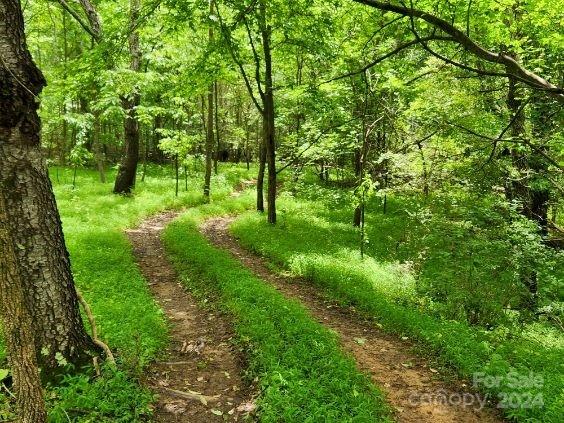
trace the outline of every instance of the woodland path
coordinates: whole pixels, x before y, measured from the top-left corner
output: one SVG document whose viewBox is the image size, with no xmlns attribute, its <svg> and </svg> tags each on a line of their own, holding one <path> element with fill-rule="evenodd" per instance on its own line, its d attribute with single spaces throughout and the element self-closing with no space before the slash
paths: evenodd
<svg viewBox="0 0 564 423">
<path fill-rule="evenodd" d="M 236 238 L 227 230 L 234 217 L 225 216 L 208 220 L 199 229 L 214 245 L 230 252 L 248 268 L 262 279 L 270 283 L 285 296 L 296 300 L 303 304 L 315 319 L 338 334 L 343 349 L 352 355 L 359 368 L 371 376 L 374 383 L 383 390 L 398 422 L 415 423 L 445 423 L 449 422 L 464 423 L 477 422 L 484 423 L 504 421 L 497 412 L 490 408 L 480 409 L 476 402 L 471 406 L 464 406 L 457 399 L 470 394 L 470 389 L 460 381 L 449 383 L 443 382 L 437 372 L 425 360 L 409 352 L 412 346 L 409 342 L 386 334 L 379 330 L 374 322 L 368 321 L 358 315 L 351 309 L 345 309 L 323 298 L 316 290 L 301 279 L 275 273 L 268 267 L 268 261 L 241 247 Z M 440 401 L 444 398 L 452 398 L 452 401 Z"/>
<path fill-rule="evenodd" d="M 167 317 L 170 330 L 170 342 L 160 360 L 150 365 L 143 379 L 146 386 L 159 395 L 154 415 L 157 422 L 193 423 L 208 422 L 241 421 L 246 413 L 254 407 L 251 396 L 252 389 L 243 382 L 241 377 L 244 367 L 241 353 L 232 345 L 233 332 L 228 318 L 216 310 L 202 307 L 182 286 L 175 271 L 167 258 L 160 236 L 164 228 L 180 214 L 175 212 L 165 212 L 143 222 L 139 227 L 127 231 L 139 266 L 149 285 L 152 293 Z"/>
</svg>

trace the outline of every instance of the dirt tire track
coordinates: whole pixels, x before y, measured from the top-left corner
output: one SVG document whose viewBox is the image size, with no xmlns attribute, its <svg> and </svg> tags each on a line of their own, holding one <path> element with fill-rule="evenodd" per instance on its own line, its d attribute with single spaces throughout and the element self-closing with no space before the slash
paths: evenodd
<svg viewBox="0 0 564 423">
<path fill-rule="evenodd" d="M 246 413 L 238 411 L 237 407 L 250 401 L 252 389 L 244 383 L 241 377 L 244 367 L 242 354 L 232 345 L 233 332 L 227 317 L 214 310 L 203 309 L 198 303 L 181 285 L 177 275 L 167 257 L 160 236 L 165 226 L 177 217 L 178 213 L 166 212 L 144 221 L 139 227 L 126 232 L 134 248 L 134 254 L 156 300 L 165 313 L 170 327 L 170 343 L 160 360 L 150 365 L 143 379 L 144 384 L 159 395 L 155 410 L 155 421 L 160 422 L 186 423 L 240 421 Z M 208 401 L 207 405 L 197 400 L 192 400 L 180 397 L 171 390 L 192 391 L 208 396 L 220 395 L 219 399 Z M 218 416 L 220 410 L 224 414 Z"/>
<path fill-rule="evenodd" d="M 333 330 L 339 335 L 343 349 L 352 354 L 360 369 L 371 375 L 372 379 L 384 392 L 395 413 L 396 420 L 400 422 L 413 423 L 490 423 L 503 421 L 498 412 L 489 408 L 480 409 L 438 401 L 419 401 L 422 395 L 432 395 L 441 399 L 441 393 L 447 396 L 471 393 L 470 389 L 459 382 L 450 384 L 441 381 L 436 371 L 427 364 L 425 360 L 409 352 L 411 348 L 410 343 L 384 333 L 377 328 L 374 323 L 363 319 L 352 310 L 343 308 L 325 299 L 310 285 L 298 278 L 278 275 L 269 269 L 268 261 L 244 249 L 229 231 L 229 226 L 235 218 L 230 215 L 207 220 L 200 228 L 201 232 L 216 246 L 229 251 L 247 267 L 262 279 L 272 284 L 283 294 L 302 303 L 320 323 Z"/>
</svg>

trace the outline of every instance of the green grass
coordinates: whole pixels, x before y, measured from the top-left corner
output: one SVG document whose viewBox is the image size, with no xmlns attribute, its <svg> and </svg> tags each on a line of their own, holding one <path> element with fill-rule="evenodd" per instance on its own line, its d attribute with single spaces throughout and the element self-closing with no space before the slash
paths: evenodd
<svg viewBox="0 0 564 423">
<path fill-rule="evenodd" d="M 171 170 L 152 166 L 144 182 L 138 181 L 134 196 L 118 196 L 111 193 L 112 183 L 101 184 L 95 171 L 79 170 L 75 189 L 72 185 L 72 170 L 61 168 L 50 170 L 77 286 L 91 307 L 96 318 L 100 338 L 107 342 L 119 358 L 121 371 L 115 373 L 107 371 L 105 377 L 92 381 L 85 375 L 67 377 L 59 385 L 48 389 L 51 421 L 67 421 L 67 414 L 76 421 L 101 422 L 135 421 L 147 412 L 152 396 L 136 384 L 135 378 L 149 361 L 154 358 L 167 342 L 167 326 L 162 311 L 154 301 L 135 261 L 131 246 L 124 233 L 124 229 L 135 226 L 145 217 L 163 210 L 202 204 L 202 174 L 191 173 L 187 192 L 182 183 L 179 196 L 175 198 L 174 183 Z M 224 170 L 226 174 L 213 178 L 212 197 L 217 200 L 228 194 L 239 180 L 247 177 L 248 171 L 235 167 Z M 4 348 L 0 345 L 0 369 L 5 358 Z M 0 397 L 0 418 L 6 407 L 1 404 L 7 400 Z M 108 180 L 113 181 L 113 171 Z"/>
<path fill-rule="evenodd" d="M 262 217 L 253 212 L 247 212 L 235 221 L 231 229 L 246 247 L 270 258 L 274 263 L 308 279 L 330 297 L 339 301 L 344 305 L 351 305 L 367 315 L 374 317 L 387 331 L 416 340 L 425 352 L 470 381 L 476 372 L 501 377 L 516 372 L 521 375 L 533 374 L 543 379 L 541 387 L 518 389 L 511 387 L 509 381 L 493 387 L 478 386 L 496 402 L 499 395 L 506 393 L 532 394 L 533 398 L 542 398 L 544 406 L 508 408 L 504 410 L 507 416 L 522 421 L 560 422 L 564 401 L 564 339 L 557 329 L 546 324 L 497 326 L 489 329 L 470 325 L 465 321 L 446 318 L 433 311 L 432 299 L 418 295 L 416 275 L 410 263 L 387 262 L 382 260 L 395 252 L 394 244 L 412 224 L 407 214 L 394 213 L 389 218 L 377 212 L 368 216 L 370 244 L 367 249 L 369 256 L 362 260 L 358 251 L 359 234 L 351 225 L 352 208 L 337 190 L 327 190 L 315 200 L 308 196 L 297 194 L 296 199 L 286 194 L 279 202 L 280 218 L 277 226 L 267 225 Z"/>
<path fill-rule="evenodd" d="M 164 238 L 166 246 L 185 284 L 193 291 L 216 298 L 222 307 L 230 312 L 234 319 L 237 336 L 249 356 L 249 378 L 258 377 L 261 391 L 258 401 L 261 422 L 380 422 L 389 421 L 387 408 L 381 395 L 365 376 L 357 370 L 353 361 L 341 353 L 336 335 L 314 321 L 299 303 L 285 298 L 271 286 L 256 277 L 228 253 L 212 247 L 197 230 L 198 224 L 208 217 L 229 213 L 239 213 L 252 204 L 252 196 L 247 195 L 217 204 L 207 205 L 192 209 L 165 230 Z"/>
</svg>

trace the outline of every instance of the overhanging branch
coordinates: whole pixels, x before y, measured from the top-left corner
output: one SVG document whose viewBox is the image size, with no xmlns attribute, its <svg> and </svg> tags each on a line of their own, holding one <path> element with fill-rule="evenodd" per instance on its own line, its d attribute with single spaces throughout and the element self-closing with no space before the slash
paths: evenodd
<svg viewBox="0 0 564 423">
<path fill-rule="evenodd" d="M 526 69 L 512 57 L 504 53 L 496 53 L 488 50 L 477 43 L 466 34 L 447 21 L 429 13 L 418 9 L 376 0 L 352 0 L 354 1 L 383 11 L 387 11 L 409 17 L 423 20 L 452 37 L 453 40 L 477 57 L 488 62 L 503 65 L 506 69 L 508 73 L 523 81 L 532 88 L 541 89 L 550 93 L 556 97 L 560 102 L 564 102 L 564 88 L 556 86 L 537 74 Z"/>
</svg>

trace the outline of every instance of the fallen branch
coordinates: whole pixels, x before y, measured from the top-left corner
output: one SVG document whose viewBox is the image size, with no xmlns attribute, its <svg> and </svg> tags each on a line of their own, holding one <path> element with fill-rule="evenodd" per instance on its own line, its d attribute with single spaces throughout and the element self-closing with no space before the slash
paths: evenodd
<svg viewBox="0 0 564 423">
<path fill-rule="evenodd" d="M 217 401 L 220 397 L 220 395 L 210 396 L 203 395 L 193 391 L 186 391 L 188 392 L 162 387 L 159 389 L 161 389 L 171 394 L 180 398 L 191 400 L 196 400 L 200 402 L 205 406 L 209 402 Z"/>
</svg>

